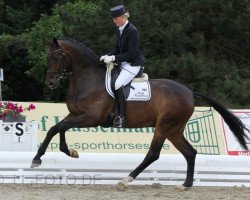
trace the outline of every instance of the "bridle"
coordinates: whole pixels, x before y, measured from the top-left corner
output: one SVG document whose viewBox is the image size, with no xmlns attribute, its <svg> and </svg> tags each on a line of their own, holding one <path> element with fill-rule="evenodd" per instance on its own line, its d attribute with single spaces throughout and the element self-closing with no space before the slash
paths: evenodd
<svg viewBox="0 0 250 200">
<path fill-rule="evenodd" d="M 69 66 L 70 68 L 69 61 L 71 64 L 71 60 L 70 56 L 68 56 L 66 54 L 64 49 L 62 48 L 60 48 L 58 49 L 48 53 L 48 57 L 55 53 L 59 51 L 63 52 L 62 53 L 60 56 L 60 62 L 59 69 L 57 70 L 52 70 L 48 69 L 47 71 L 47 75 L 49 75 L 55 78 L 57 78 L 57 80 L 64 79 L 65 79 L 71 75 L 72 73 L 73 72 L 69 71 Z M 50 63 L 49 64 L 50 60 L 49 58 L 48 61 L 48 67 Z M 67 60 L 67 56 L 68 58 Z"/>
</svg>

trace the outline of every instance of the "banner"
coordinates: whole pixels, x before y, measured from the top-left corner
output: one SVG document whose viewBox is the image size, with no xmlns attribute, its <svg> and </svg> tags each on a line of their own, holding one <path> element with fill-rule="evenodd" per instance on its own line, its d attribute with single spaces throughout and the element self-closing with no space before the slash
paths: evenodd
<svg viewBox="0 0 250 200">
<path fill-rule="evenodd" d="M 72 128 L 66 132 L 66 141 L 69 147 L 75 148 L 78 152 L 101 153 L 142 153 L 144 154 L 148 152 L 155 129 L 153 127 L 143 128 L 124 129 L 122 128 L 106 128 L 98 126 L 99 127 Z M 196 107 L 194 113 L 188 122 L 185 130 L 184 135 L 191 145 L 196 149 L 198 153 L 203 154 L 214 155 L 225 154 L 225 151 L 223 134 L 220 123 L 220 116 L 213 110 L 208 107 Z M 35 120 L 39 122 L 38 147 L 43 141 L 49 129 L 56 124 L 66 116 L 67 116 L 68 112 L 66 104 L 56 103 L 34 103 L 36 107 L 36 110 L 25 113 L 28 121 Z M 161 153 L 168 154 L 175 154 L 179 153 L 169 140 L 166 140 L 163 146 Z M 52 140 L 48 147 L 48 151 L 59 151 L 59 133 Z M 30 104 L 28 103 L 20 103 L 25 106 Z"/>
<path fill-rule="evenodd" d="M 223 130 L 225 138 L 225 142 L 226 152 L 230 155 L 250 155 L 250 151 L 248 150 L 249 151 L 244 150 L 237 141 L 233 134 L 227 125 L 222 118 L 222 122 Z M 242 111 L 233 110 L 232 112 L 243 122 L 247 129 L 248 128 L 250 131 L 250 110 L 240 110 Z M 247 144 L 249 150 L 250 149 L 250 140 L 247 140 Z"/>
</svg>

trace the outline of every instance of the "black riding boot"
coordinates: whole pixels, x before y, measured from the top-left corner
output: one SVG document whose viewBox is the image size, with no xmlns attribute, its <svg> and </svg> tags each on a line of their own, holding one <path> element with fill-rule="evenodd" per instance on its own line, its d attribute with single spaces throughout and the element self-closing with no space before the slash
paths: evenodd
<svg viewBox="0 0 250 200">
<path fill-rule="evenodd" d="M 123 86 L 117 90 L 115 90 L 114 94 L 115 96 L 118 108 L 118 114 L 114 120 L 113 126 L 118 128 L 122 128 L 125 127 L 125 122 L 126 106 L 126 102 L 124 90 L 124 87 Z"/>
</svg>

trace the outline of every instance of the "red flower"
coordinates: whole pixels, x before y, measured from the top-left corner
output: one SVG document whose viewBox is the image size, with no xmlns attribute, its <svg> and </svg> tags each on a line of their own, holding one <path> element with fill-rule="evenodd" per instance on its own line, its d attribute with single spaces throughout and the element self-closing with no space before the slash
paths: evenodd
<svg viewBox="0 0 250 200">
<path fill-rule="evenodd" d="M 30 110 L 34 110 L 36 108 L 34 104 L 30 104 L 29 106 L 24 108 L 20 105 L 20 107 L 16 102 L 15 104 L 11 102 L 0 102 L 0 119 L 3 118 L 8 115 L 14 117 L 14 118 L 18 118 L 19 116 L 23 116 L 22 113 L 27 110 L 30 111 Z"/>
<path fill-rule="evenodd" d="M 28 110 L 31 111 L 29 110 L 33 110 L 37 107 L 33 104 L 30 104 Z"/>
</svg>

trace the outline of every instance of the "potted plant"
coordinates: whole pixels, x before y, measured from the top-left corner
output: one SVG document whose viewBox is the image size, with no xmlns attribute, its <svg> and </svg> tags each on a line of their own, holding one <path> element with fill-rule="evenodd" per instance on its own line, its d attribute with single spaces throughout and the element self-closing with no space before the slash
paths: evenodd
<svg viewBox="0 0 250 200">
<path fill-rule="evenodd" d="M 35 105 L 31 104 L 27 107 L 23 108 L 20 104 L 19 106 L 18 103 L 6 102 L 0 102 L 0 120 L 3 120 L 5 122 L 25 122 L 26 120 L 25 116 L 23 114 L 24 111 L 30 111 L 35 109 L 36 108 Z"/>
</svg>

